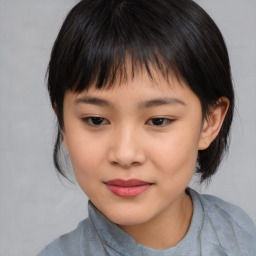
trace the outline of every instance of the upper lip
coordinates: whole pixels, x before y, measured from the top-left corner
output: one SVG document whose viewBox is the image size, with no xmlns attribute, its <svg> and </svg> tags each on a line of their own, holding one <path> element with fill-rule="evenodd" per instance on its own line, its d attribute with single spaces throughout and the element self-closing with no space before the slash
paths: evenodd
<svg viewBox="0 0 256 256">
<path fill-rule="evenodd" d="M 152 184 L 152 183 L 136 179 L 123 180 L 121 179 L 113 179 L 115 180 L 110 180 L 106 182 L 105 183 L 105 184 L 114 186 L 127 187 L 138 186 Z"/>
</svg>

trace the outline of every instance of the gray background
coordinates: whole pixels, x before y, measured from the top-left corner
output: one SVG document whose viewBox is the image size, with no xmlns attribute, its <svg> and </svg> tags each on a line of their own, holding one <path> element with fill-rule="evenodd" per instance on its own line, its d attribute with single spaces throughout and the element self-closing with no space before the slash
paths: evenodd
<svg viewBox="0 0 256 256">
<path fill-rule="evenodd" d="M 78 1 L 70 0 L 46 0 L 42 1 L 24 0 L 0 0 L 0 169 L 1 173 L 0 186 L 0 256 L 25 256 L 34 255 L 56 237 L 75 228 L 78 222 L 87 215 L 87 199 L 76 185 L 58 179 L 52 164 L 52 152 L 54 133 L 54 118 L 49 102 L 44 80 L 44 76 L 49 58 L 51 47 L 66 13 Z M 232 132 L 232 142 L 229 155 L 208 187 L 196 187 L 202 192 L 210 193 L 221 197 L 240 206 L 256 221 L 256 206 L 255 202 L 256 190 L 255 182 L 256 178 L 256 99 L 256 0 L 198 0 L 197 2 L 207 10 L 219 26 L 226 40 L 230 54 L 237 99 L 237 111 Z"/>
</svg>

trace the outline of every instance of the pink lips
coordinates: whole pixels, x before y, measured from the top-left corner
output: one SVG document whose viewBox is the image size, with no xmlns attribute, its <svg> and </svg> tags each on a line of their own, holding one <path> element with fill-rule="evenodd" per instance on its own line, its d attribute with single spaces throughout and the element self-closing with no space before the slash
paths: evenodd
<svg viewBox="0 0 256 256">
<path fill-rule="evenodd" d="M 129 198 L 137 196 L 147 190 L 152 184 L 152 183 L 147 182 L 135 179 L 126 180 L 116 179 L 115 180 L 111 180 L 105 183 L 110 191 L 116 195 L 122 197 Z"/>
</svg>

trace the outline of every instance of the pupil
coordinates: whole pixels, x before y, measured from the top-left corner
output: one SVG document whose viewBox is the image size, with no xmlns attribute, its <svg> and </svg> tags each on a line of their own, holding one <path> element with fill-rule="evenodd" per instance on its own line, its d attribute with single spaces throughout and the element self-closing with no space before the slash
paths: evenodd
<svg viewBox="0 0 256 256">
<path fill-rule="evenodd" d="M 92 123 L 95 125 L 99 125 L 103 122 L 103 118 L 99 117 L 92 117 Z"/>
<path fill-rule="evenodd" d="M 156 125 L 162 125 L 164 120 L 163 118 L 156 118 L 152 120 L 153 124 Z"/>
</svg>

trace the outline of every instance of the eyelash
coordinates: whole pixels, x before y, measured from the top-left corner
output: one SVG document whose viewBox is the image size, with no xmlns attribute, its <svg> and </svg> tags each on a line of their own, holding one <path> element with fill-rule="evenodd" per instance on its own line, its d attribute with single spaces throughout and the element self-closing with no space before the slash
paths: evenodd
<svg viewBox="0 0 256 256">
<path fill-rule="evenodd" d="M 104 125 L 109 124 L 109 121 L 106 119 L 102 117 L 98 116 L 92 116 L 81 119 L 84 121 L 82 122 L 84 122 L 90 126 L 97 127 L 103 126 Z M 175 121 L 174 119 L 171 119 L 163 117 L 157 117 L 149 119 L 146 123 L 150 122 L 152 123 L 150 125 L 157 127 L 163 127 Z M 153 121 L 160 121 L 164 122 L 158 125 L 157 125 L 153 123 L 152 122 Z M 97 124 L 93 123 L 93 118 L 95 122 L 99 121 L 101 122 Z"/>
<path fill-rule="evenodd" d="M 164 123 L 164 124 L 157 125 L 153 124 L 151 125 L 159 127 L 163 127 L 175 121 L 173 120 L 175 119 L 171 119 L 162 117 L 155 117 L 157 118 L 152 118 L 148 120 L 152 122 L 153 121 L 158 121 L 162 120 Z"/>
<path fill-rule="evenodd" d="M 93 121 L 93 118 L 95 122 L 97 118 L 99 121 L 99 119 L 103 121 L 107 121 L 107 125 L 109 123 L 108 120 L 102 117 L 98 116 L 89 116 L 91 117 L 87 117 L 82 119 L 84 122 L 90 126 L 97 127 L 104 125 L 106 124 L 99 123 L 101 124 L 97 124 L 93 123 L 92 119 Z"/>
</svg>

